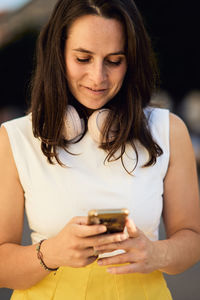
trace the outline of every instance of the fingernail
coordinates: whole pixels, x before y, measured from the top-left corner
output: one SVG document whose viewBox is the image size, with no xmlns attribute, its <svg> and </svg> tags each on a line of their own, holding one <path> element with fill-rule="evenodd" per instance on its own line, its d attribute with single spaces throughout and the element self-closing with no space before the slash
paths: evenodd
<svg viewBox="0 0 200 300">
<path fill-rule="evenodd" d="M 105 232 L 107 230 L 106 226 L 100 226 L 99 228 L 99 232 Z"/>
<path fill-rule="evenodd" d="M 127 239 L 127 235 L 126 234 L 122 234 L 120 237 L 121 241 L 123 241 Z"/>
<path fill-rule="evenodd" d="M 103 264 L 101 260 L 98 260 L 97 264 L 98 262 L 98 265 L 102 265 Z"/>
</svg>

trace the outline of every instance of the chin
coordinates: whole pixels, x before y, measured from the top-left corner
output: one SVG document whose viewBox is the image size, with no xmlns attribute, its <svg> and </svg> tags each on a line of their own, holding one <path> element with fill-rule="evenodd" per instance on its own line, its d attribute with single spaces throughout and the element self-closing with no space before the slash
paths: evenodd
<svg viewBox="0 0 200 300">
<path fill-rule="evenodd" d="M 110 100 L 105 100 L 107 101 L 103 100 L 105 101 L 96 101 L 96 104 L 94 100 L 94 103 L 82 103 L 82 105 L 89 109 L 95 110 L 100 109 L 106 105 Z"/>
<path fill-rule="evenodd" d="M 93 110 L 97 110 L 102 108 L 107 102 L 102 104 L 96 105 L 88 105 L 81 102 L 81 103 L 86 109 Z"/>
</svg>

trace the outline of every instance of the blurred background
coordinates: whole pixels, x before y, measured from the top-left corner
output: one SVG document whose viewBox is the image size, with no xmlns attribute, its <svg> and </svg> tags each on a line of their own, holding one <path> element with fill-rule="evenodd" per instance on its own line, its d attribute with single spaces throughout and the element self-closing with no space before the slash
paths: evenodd
<svg viewBox="0 0 200 300">
<path fill-rule="evenodd" d="M 136 3 L 143 16 L 147 30 L 151 36 L 160 69 L 161 81 L 160 89 L 156 95 L 154 95 L 152 101 L 166 108 L 180 116 L 186 123 L 189 129 L 195 152 L 198 169 L 198 174 L 200 169 L 200 82 L 199 78 L 200 62 L 199 55 L 200 51 L 199 36 L 199 14 L 198 1 L 189 1 L 191 2 L 158 0 L 151 1 L 141 0 L 135 0 Z M 29 97 L 28 88 L 34 67 L 35 44 L 40 29 L 46 22 L 57 0 L 0 0 L 0 124 L 5 121 L 25 114 L 29 105 Z M 200 300 L 200 263 L 182 274 L 174 276 L 166 276 L 167 283 L 172 293 L 174 300 Z M 23 238 L 23 244 L 27 245 L 31 243 L 27 221 L 25 215 L 25 222 Z M 13 291 L 6 289 L 0 289 L 0 300 L 8 300 Z M 161 222 L 160 231 L 160 236 L 162 240 L 165 236 L 163 224 Z"/>
</svg>

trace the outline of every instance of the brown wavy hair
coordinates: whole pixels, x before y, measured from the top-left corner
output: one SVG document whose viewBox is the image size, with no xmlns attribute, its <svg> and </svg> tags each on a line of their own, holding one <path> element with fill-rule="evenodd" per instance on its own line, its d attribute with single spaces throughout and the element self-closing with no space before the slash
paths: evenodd
<svg viewBox="0 0 200 300">
<path fill-rule="evenodd" d="M 44 27 L 39 36 L 37 44 L 37 63 L 35 73 L 32 81 L 31 100 L 30 112 L 32 113 L 32 123 L 34 136 L 41 139 L 41 150 L 51 164 L 56 160 L 61 165 L 57 152 L 57 147 L 60 147 L 68 151 L 68 142 L 62 137 L 63 121 L 67 105 L 72 103 L 79 106 L 71 94 L 69 90 L 66 78 L 65 62 L 64 57 L 65 44 L 70 26 L 78 18 L 85 15 L 95 15 L 107 18 L 113 18 L 118 20 L 123 24 L 126 37 L 125 47 L 125 51 L 127 63 L 127 71 L 121 88 L 118 94 L 106 105 L 112 109 L 105 123 L 103 136 L 105 141 L 98 146 L 107 152 L 106 160 L 110 161 L 120 159 L 125 169 L 123 162 L 123 155 L 125 151 L 127 143 L 131 144 L 136 154 L 136 162 L 133 169 L 137 166 L 138 160 L 138 154 L 135 143 L 137 139 L 147 150 L 149 154 L 149 158 L 144 167 L 155 164 L 157 157 L 163 153 L 158 144 L 154 141 L 149 128 L 147 119 L 144 113 L 144 108 L 149 105 L 152 94 L 155 90 L 159 78 L 154 54 L 149 37 L 144 27 L 142 18 L 133 0 L 60 0 L 57 3 L 47 25 Z M 119 125 L 119 131 L 113 143 L 108 141 L 108 133 L 112 123 L 116 120 L 116 115 Z M 120 155 L 116 156 L 116 151 L 120 149 Z"/>
</svg>

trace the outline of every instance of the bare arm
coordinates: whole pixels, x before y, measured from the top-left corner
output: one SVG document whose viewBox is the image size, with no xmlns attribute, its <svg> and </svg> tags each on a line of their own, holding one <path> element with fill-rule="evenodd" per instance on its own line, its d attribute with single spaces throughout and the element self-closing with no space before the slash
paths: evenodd
<svg viewBox="0 0 200 300">
<path fill-rule="evenodd" d="M 129 265 L 109 268 L 111 273 L 132 273 L 136 272 L 147 273 L 158 269 L 169 274 L 174 274 L 182 272 L 197 262 L 200 258 L 200 209 L 198 189 L 198 184 L 195 159 L 191 142 L 187 129 L 182 121 L 177 116 L 170 114 L 170 159 L 168 171 L 164 183 L 164 208 L 163 215 L 168 239 L 154 242 L 150 241 L 140 230 L 136 228 L 134 224 L 131 220 L 127 220 L 127 228 L 129 237 L 126 241 L 115 244 L 100 246 L 95 249 L 104 252 L 119 249 L 123 249 L 127 252 L 114 257 L 102 259 L 99 264 L 104 265 L 126 263 Z"/>
<path fill-rule="evenodd" d="M 49 273 L 43 270 L 37 260 L 35 246 L 25 246 L 27 247 L 20 246 L 23 226 L 24 210 L 24 195 L 22 187 L 20 183 L 17 171 L 11 150 L 7 134 L 5 128 L 0 128 L 0 192 L 0 238 L 0 287 L 8 287 L 13 289 L 18 288 L 18 289 L 27 287 L 32 285 Z"/>
<path fill-rule="evenodd" d="M 37 257 L 36 245 L 26 246 L 20 246 L 21 240 L 23 224 L 24 208 L 24 193 L 21 185 L 8 138 L 5 128 L 0 128 L 0 194 L 0 283 L 0 287 L 5 287 L 13 289 L 25 289 L 34 285 L 50 273 L 42 267 Z M 41 249 L 43 254 L 44 261 L 48 267 L 53 268 L 62 266 L 81 267 L 85 266 L 95 261 L 97 257 L 95 255 L 93 246 L 116 241 L 120 241 L 126 238 L 124 234 L 102 235 L 97 235 L 106 231 L 106 227 L 102 225 L 95 225 L 91 226 L 87 225 L 87 217 L 74 217 L 56 236 L 49 239 L 44 242 Z"/>
<path fill-rule="evenodd" d="M 200 259 L 200 208 L 198 187 L 198 183 L 195 158 L 190 138 L 187 129 L 182 121 L 174 115 L 171 115 L 170 126 L 170 146 L 171 152 L 169 169 L 165 179 L 164 192 L 164 205 L 163 216 L 168 240 L 158 242 L 159 246 L 165 251 L 165 258 L 167 265 L 161 270 L 167 273 L 173 274 L 182 272 L 195 263 Z"/>
</svg>

